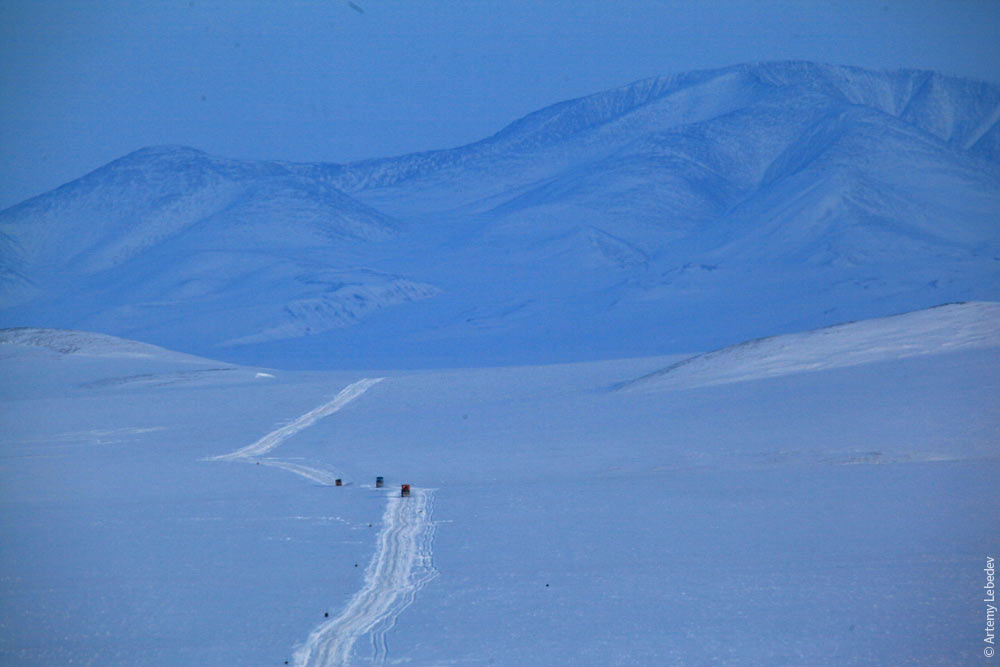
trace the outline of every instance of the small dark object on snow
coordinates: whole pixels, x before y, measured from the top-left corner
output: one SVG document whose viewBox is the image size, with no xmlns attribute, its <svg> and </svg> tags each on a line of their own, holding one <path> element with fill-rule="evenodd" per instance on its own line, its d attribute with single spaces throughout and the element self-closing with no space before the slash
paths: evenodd
<svg viewBox="0 0 1000 667">
<path fill-rule="evenodd" d="M 382 488 L 384 485 L 384 478 L 381 476 L 377 476 L 376 479 L 376 488 Z"/>
<path fill-rule="evenodd" d="M 410 485 L 408 484 L 402 484 L 401 489 L 401 497 L 409 497 L 410 495 Z"/>
<path fill-rule="evenodd" d="M 356 563 L 355 562 L 354 567 L 358 567 L 358 563 Z"/>
<path fill-rule="evenodd" d="M 326 618 L 330 617 L 329 616 L 328 612 L 324 612 L 324 617 Z"/>
<path fill-rule="evenodd" d="M 340 486 L 342 486 L 342 480 L 339 478 L 338 477 L 335 481 L 335 485 L 339 487 Z"/>
<path fill-rule="evenodd" d="M 545 584 L 546 587 L 550 587 L 549 586 L 548 582 L 547 584 Z"/>
</svg>

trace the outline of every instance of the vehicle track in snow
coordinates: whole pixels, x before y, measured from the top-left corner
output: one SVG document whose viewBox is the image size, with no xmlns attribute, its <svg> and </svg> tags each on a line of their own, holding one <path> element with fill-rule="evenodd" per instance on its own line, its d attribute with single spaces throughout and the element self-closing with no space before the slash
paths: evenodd
<svg viewBox="0 0 1000 667">
<path fill-rule="evenodd" d="M 288 471 L 325 486 L 334 486 L 339 475 L 332 471 L 309 467 L 301 464 L 275 459 L 260 459 L 258 462 L 263 465 L 279 468 Z"/>
<path fill-rule="evenodd" d="M 386 493 L 387 501 L 374 555 L 366 570 L 363 588 L 354 595 L 339 615 L 314 629 L 304 644 L 294 652 L 295 664 L 300 667 L 325 667 L 348 664 L 358 638 L 368 633 L 373 664 L 384 665 L 388 654 L 386 635 L 394 626 L 399 615 L 412 603 L 417 592 L 438 574 L 432 564 L 432 546 L 435 526 L 431 520 L 433 493 L 432 489 L 412 488 L 408 498 Z M 332 399 L 262 437 L 253 443 L 229 453 L 202 459 L 209 461 L 241 461 L 281 468 L 323 485 L 334 485 L 337 477 L 332 472 L 274 458 L 261 458 L 290 437 L 341 409 L 385 378 L 365 378 L 347 386 Z"/>
<path fill-rule="evenodd" d="M 355 594 L 339 615 L 317 627 L 294 655 L 295 665 L 299 667 L 326 667 L 349 664 L 355 643 L 362 636 L 368 633 L 372 654 L 371 664 L 384 665 L 388 654 L 386 634 L 394 627 L 399 614 L 412 603 L 417 592 L 438 574 L 431 559 L 435 524 L 431 521 L 433 490 L 413 488 L 409 498 L 389 494 L 374 555 L 366 570 L 363 588 Z"/>
<path fill-rule="evenodd" d="M 297 433 L 314 424 L 321 419 L 338 411 L 385 378 L 365 378 L 349 385 L 339 392 L 334 398 L 302 415 L 293 421 L 265 435 L 253 443 L 229 453 L 202 459 L 208 461 L 241 461 L 251 463 L 259 463 L 283 469 L 324 485 L 335 485 L 336 475 L 332 472 L 272 458 L 263 459 L 258 457 L 266 454 Z"/>
</svg>

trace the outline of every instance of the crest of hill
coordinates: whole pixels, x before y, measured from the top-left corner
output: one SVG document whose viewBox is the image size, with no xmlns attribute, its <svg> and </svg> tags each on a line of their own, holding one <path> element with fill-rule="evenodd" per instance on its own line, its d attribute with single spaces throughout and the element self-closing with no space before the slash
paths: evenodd
<svg viewBox="0 0 1000 667">
<path fill-rule="evenodd" d="M 737 113 L 742 109 L 783 97 L 801 99 L 810 106 L 862 107 L 891 116 L 954 147 L 971 152 L 993 162 L 1000 160 L 1000 88 L 984 82 L 952 77 L 925 70 L 872 71 L 859 68 L 803 62 L 773 62 L 741 65 L 646 79 L 622 87 L 549 106 L 514 122 L 489 138 L 465 146 L 347 164 L 335 178 L 335 184 L 349 193 L 388 187 L 407 181 L 432 179 L 437 174 L 481 173 L 499 162 L 522 178 L 538 173 L 539 162 L 550 162 L 549 167 L 566 164 L 585 156 L 607 155 L 635 139 L 637 134 L 671 132 Z"/>
<path fill-rule="evenodd" d="M 228 338 L 248 335 L 252 329 L 285 325 L 285 304 L 322 297 L 333 302 L 335 314 L 342 303 L 325 293 L 343 283 L 344 269 L 330 283 L 329 267 L 350 267 L 361 261 L 373 246 L 396 237 L 400 228 L 395 220 L 349 197 L 316 175 L 318 164 L 306 176 L 292 164 L 221 159 L 190 148 L 167 146 L 139 150 L 60 188 L 0 212 L 0 299 L 7 308 L 27 303 L 45 312 L 7 322 L 14 325 L 40 323 L 84 329 L 95 328 L 131 335 L 164 315 L 167 322 L 186 320 L 190 328 L 229 327 L 219 337 Z M 362 309 L 352 296 L 352 312 L 370 312 L 387 305 L 432 293 L 430 286 L 402 282 L 379 272 L 354 272 L 357 289 L 368 289 Z M 312 330 L 341 325 L 335 318 L 313 317 Z M 419 286 L 404 293 L 381 299 L 381 293 L 399 284 Z M 167 308 L 187 309 L 182 315 Z M 203 305 L 212 301 L 212 313 Z"/>
<path fill-rule="evenodd" d="M 951 304 L 899 315 L 843 324 L 800 333 L 788 334 L 750 341 L 689 358 L 619 386 L 619 390 L 657 391 L 689 388 L 755 380 L 905 358 L 975 349 L 1000 347 L 1000 302 L 976 302 Z"/>
<path fill-rule="evenodd" d="M 195 364 L 205 364 L 220 365 L 216 362 L 195 356 L 173 351 L 154 345 L 98 333 L 71 330 L 27 327 L 0 329 L 0 345 L 8 351 L 4 356 L 9 356 L 14 348 L 30 348 L 46 350 L 61 355 L 112 358 L 144 359 Z"/>
<path fill-rule="evenodd" d="M 217 246 L 221 238 L 230 246 L 267 246 L 274 252 L 299 250 L 305 247 L 382 241 L 396 235 L 397 225 L 391 218 L 355 200 L 314 175 L 319 166 L 312 166 L 308 177 L 288 163 L 222 159 L 188 147 L 164 146 L 138 150 L 57 189 L 0 212 L 0 239 L 4 268 L 13 274 L 26 273 L 35 282 L 43 282 L 47 267 L 60 266 L 60 271 L 88 275 L 119 266 L 149 249 L 176 241 L 186 250 Z"/>
</svg>

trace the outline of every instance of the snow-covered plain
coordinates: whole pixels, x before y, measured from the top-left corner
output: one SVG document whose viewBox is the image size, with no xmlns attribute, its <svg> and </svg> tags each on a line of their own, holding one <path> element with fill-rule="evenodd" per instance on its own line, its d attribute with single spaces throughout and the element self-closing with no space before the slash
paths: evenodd
<svg viewBox="0 0 1000 667">
<path fill-rule="evenodd" d="M 0 517 L 3 539 L 0 545 L 0 663 L 31 665 L 284 665 L 381 664 L 617 664 L 756 665 L 979 664 L 985 645 L 985 559 L 1000 552 L 996 523 L 1000 430 L 1000 305 L 974 302 L 777 338 L 691 359 L 653 357 L 577 364 L 432 371 L 296 372 L 235 366 L 73 332 L 0 333 Z M 849 364 L 821 363 L 833 350 L 850 358 Z M 414 497 L 396 498 L 400 483 L 414 484 Z M 386 476 L 386 489 L 374 489 L 375 475 Z"/>
</svg>

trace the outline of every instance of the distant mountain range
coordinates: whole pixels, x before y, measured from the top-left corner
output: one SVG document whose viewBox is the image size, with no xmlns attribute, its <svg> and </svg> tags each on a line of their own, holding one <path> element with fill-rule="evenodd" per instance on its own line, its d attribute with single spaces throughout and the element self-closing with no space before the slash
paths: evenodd
<svg viewBox="0 0 1000 667">
<path fill-rule="evenodd" d="M 791 62 L 739 66 L 647 80 L 539 110 L 474 145 L 343 165 L 227 160 L 182 147 L 144 148 L 57 189 L 0 212 L 0 326 L 39 326 L 94 330 L 226 360 L 297 367 L 453 365 L 548 362 L 705 350 L 753 338 L 960 301 L 997 299 L 1000 274 L 1000 87 L 923 71 L 874 72 L 855 68 Z"/>
</svg>

